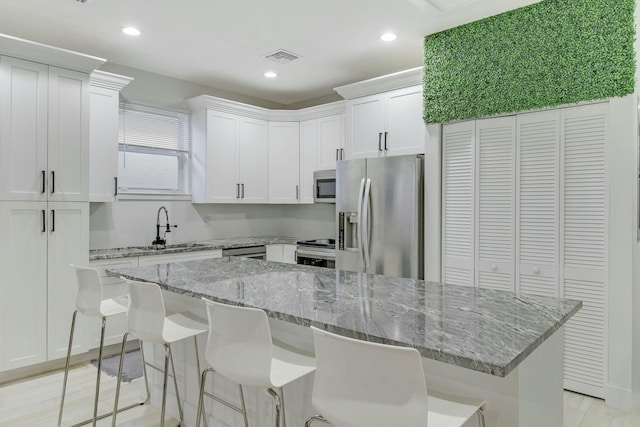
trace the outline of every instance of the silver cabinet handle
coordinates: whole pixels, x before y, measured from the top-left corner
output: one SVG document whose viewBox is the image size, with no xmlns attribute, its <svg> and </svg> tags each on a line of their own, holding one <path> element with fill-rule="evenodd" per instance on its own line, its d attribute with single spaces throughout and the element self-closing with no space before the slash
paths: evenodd
<svg viewBox="0 0 640 427">
<path fill-rule="evenodd" d="M 242 183 L 241 186 L 242 191 L 242 195 L 241 198 L 244 199 L 245 197 L 245 190 L 244 183 Z"/>
<path fill-rule="evenodd" d="M 340 160 L 344 160 L 344 150 L 342 147 L 340 150 Z"/>
<path fill-rule="evenodd" d="M 114 196 L 117 196 L 118 194 L 118 177 L 114 177 Z"/>
<path fill-rule="evenodd" d="M 51 232 L 55 232 L 55 210 L 51 210 Z"/>
<path fill-rule="evenodd" d="M 42 227 L 41 231 L 44 232 L 46 232 L 46 212 L 43 208 L 43 210 L 41 210 L 42 218 Z"/>
<path fill-rule="evenodd" d="M 299 185 L 296 185 L 296 200 L 299 200 Z"/>
<path fill-rule="evenodd" d="M 42 183 L 41 192 L 42 194 L 46 193 L 46 172 L 47 171 L 43 170 L 41 172 L 41 177 Z"/>
<path fill-rule="evenodd" d="M 387 144 L 387 140 L 388 132 L 384 132 L 384 150 L 387 151 L 388 151 Z"/>
<path fill-rule="evenodd" d="M 240 185 L 238 182 L 236 185 L 236 198 L 240 198 Z"/>
<path fill-rule="evenodd" d="M 51 194 L 54 194 L 55 192 L 55 171 L 51 171 Z"/>
<path fill-rule="evenodd" d="M 339 159 L 339 149 L 336 149 L 336 161 L 340 160 Z"/>
<path fill-rule="evenodd" d="M 380 131 L 379 135 L 379 139 L 378 144 L 379 151 L 382 151 L 381 141 L 382 139 L 382 134 Z"/>
</svg>

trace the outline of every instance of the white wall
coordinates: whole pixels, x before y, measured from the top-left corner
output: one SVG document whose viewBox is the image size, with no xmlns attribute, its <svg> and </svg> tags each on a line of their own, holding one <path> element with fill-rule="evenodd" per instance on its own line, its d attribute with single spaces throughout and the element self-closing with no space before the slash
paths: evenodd
<svg viewBox="0 0 640 427">
<path fill-rule="evenodd" d="M 234 237 L 277 236 L 308 238 L 333 238 L 335 234 L 335 204 L 303 205 L 233 205 L 193 204 L 189 202 L 147 201 L 133 201 L 125 200 L 114 203 L 91 203 L 90 216 L 90 249 L 150 245 L 155 237 L 157 212 L 160 206 L 165 206 L 168 210 L 170 222 L 179 226 L 167 234 L 167 243 L 171 244 Z M 161 224 L 164 224 L 164 213 L 161 217 Z"/>
</svg>

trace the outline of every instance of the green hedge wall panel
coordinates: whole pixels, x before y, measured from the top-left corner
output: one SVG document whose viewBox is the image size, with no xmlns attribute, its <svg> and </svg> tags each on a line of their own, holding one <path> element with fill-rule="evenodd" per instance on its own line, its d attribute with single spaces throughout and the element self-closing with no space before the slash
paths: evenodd
<svg viewBox="0 0 640 427">
<path fill-rule="evenodd" d="M 426 123 L 441 123 L 626 95 L 633 92 L 635 87 L 634 16 L 635 0 L 546 0 L 539 3 L 425 37 L 424 46 L 424 118 Z"/>
</svg>

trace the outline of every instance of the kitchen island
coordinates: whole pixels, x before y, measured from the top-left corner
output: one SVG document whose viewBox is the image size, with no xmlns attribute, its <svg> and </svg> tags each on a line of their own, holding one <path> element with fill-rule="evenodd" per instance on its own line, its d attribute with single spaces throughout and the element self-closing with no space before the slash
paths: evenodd
<svg viewBox="0 0 640 427">
<path fill-rule="evenodd" d="M 485 399 L 489 402 L 486 424 L 497 426 L 562 425 L 562 357 L 563 353 L 562 326 L 582 305 L 578 301 L 528 296 L 506 292 L 457 286 L 414 280 L 232 257 L 110 270 L 110 274 L 159 284 L 166 292 L 168 303 L 204 314 L 202 302 L 194 298 L 205 297 L 221 302 L 264 309 L 272 322 L 274 337 L 303 350 L 313 351 L 311 336 L 308 326 L 312 325 L 350 337 L 383 343 L 414 347 L 422 354 L 428 386 L 440 391 Z M 286 390 L 288 424 L 302 425 L 305 417 L 314 412 L 309 403 L 312 379 L 305 379 Z M 180 365 L 187 411 L 186 424 L 192 426 L 197 397 L 197 387 L 192 354 L 189 358 L 190 346 L 185 344 Z M 252 425 L 269 425 L 271 416 L 269 402 L 257 391 L 248 395 Z M 206 413 L 211 415 L 211 425 L 236 425 L 241 419 L 229 409 L 216 405 Z M 216 378 L 216 391 L 236 399 L 234 386 Z"/>
</svg>

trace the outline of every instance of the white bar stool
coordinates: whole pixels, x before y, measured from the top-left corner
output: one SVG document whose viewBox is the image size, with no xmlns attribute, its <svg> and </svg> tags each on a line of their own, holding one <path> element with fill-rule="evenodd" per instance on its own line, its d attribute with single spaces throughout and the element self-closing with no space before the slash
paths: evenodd
<svg viewBox="0 0 640 427">
<path fill-rule="evenodd" d="M 126 295 L 115 298 L 103 299 L 103 289 L 98 270 L 91 268 L 80 267 L 73 265 L 69 266 L 75 270 L 78 281 L 78 290 L 76 302 L 76 309 L 73 313 L 70 332 L 68 349 L 66 360 L 62 392 L 59 410 L 58 427 L 62 422 L 64 405 L 75 326 L 78 312 L 86 316 L 101 319 L 101 332 L 98 361 L 96 384 L 93 413 L 93 417 L 78 423 L 73 427 L 91 423 L 95 426 L 97 420 L 110 416 L 111 412 L 99 416 L 97 415 L 104 342 L 106 323 L 107 318 L 127 311 L 128 299 Z M 120 409 L 122 411 L 144 404 L 146 400 Z"/>
<path fill-rule="evenodd" d="M 181 340 L 193 337 L 194 341 L 197 367 L 197 377 L 200 378 L 200 368 L 196 336 L 207 331 L 208 327 L 206 322 L 189 312 L 184 312 L 167 315 L 161 289 L 157 284 L 130 280 L 123 278 L 129 285 L 129 292 L 128 329 L 123 338 L 121 355 L 124 355 L 125 345 L 128 335 L 133 335 L 141 341 L 141 348 L 144 341 L 163 345 L 165 352 L 164 369 L 159 368 L 145 361 L 143 366 L 149 366 L 164 373 L 163 390 L 160 426 L 164 427 L 167 392 L 168 369 L 170 361 L 180 419 L 178 425 L 182 425 L 183 417 L 183 412 L 171 349 L 171 344 Z M 116 427 L 116 419 L 120 388 L 122 378 L 123 358 L 121 357 L 120 361 L 112 422 L 112 427 Z"/>
<path fill-rule="evenodd" d="M 312 405 L 322 414 L 308 418 L 304 427 L 309 427 L 313 421 L 321 421 L 344 427 L 392 426 L 415 427 L 460 427 L 477 413 L 480 427 L 484 427 L 484 410 L 486 402 L 468 403 L 428 395 L 420 353 L 415 349 L 368 342 L 345 337 L 312 327 L 317 365 L 312 394 Z"/>
<path fill-rule="evenodd" d="M 243 414 L 245 427 L 248 427 L 244 396 L 242 390 L 242 385 L 265 388 L 274 400 L 276 411 L 276 425 L 286 427 L 284 399 L 282 388 L 289 383 L 315 371 L 315 360 L 311 357 L 284 348 L 273 343 L 266 313 L 260 309 L 222 304 L 202 298 L 206 304 L 209 326 L 208 340 L 205 355 L 209 366 L 202 374 L 197 421 L 197 427 L 200 426 L 201 414 L 204 418 L 203 397 L 205 395 Z M 205 393 L 206 376 L 210 372 L 216 372 L 233 381 L 239 385 L 242 408 L 238 408 L 234 405 L 219 398 L 210 393 Z M 279 393 L 273 389 L 279 389 Z"/>
</svg>

